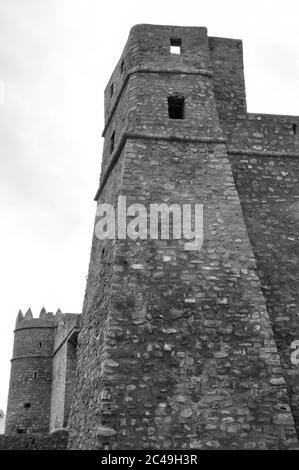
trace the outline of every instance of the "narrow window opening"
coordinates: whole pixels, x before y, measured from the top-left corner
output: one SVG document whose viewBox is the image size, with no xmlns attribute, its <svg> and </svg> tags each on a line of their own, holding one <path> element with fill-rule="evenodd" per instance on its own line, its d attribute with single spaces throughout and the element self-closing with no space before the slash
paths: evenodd
<svg viewBox="0 0 299 470">
<path fill-rule="evenodd" d="M 170 53 L 175 54 L 181 54 L 181 44 L 182 42 L 180 38 L 171 38 L 170 41 Z"/>
<path fill-rule="evenodd" d="M 293 124 L 293 127 L 292 125 L 294 135 L 298 134 L 297 133 L 297 124 Z"/>
<path fill-rule="evenodd" d="M 39 346 L 40 349 L 42 347 L 42 343 L 40 341 Z"/>
<path fill-rule="evenodd" d="M 115 132 L 114 130 L 110 138 L 110 154 L 112 153 L 114 149 L 115 139 Z"/>
<path fill-rule="evenodd" d="M 103 248 L 101 253 L 102 259 L 104 256 L 105 252 L 105 248 Z"/>
<path fill-rule="evenodd" d="M 31 403 L 25 403 L 24 406 L 25 409 L 29 409 L 31 407 Z"/>
<path fill-rule="evenodd" d="M 34 372 L 34 379 L 37 380 L 37 372 Z"/>
<path fill-rule="evenodd" d="M 121 63 L 121 67 L 120 68 L 122 74 L 124 70 L 124 60 L 122 60 Z"/>
<path fill-rule="evenodd" d="M 114 87 L 113 82 L 110 86 L 110 95 L 112 98 L 114 91 Z"/>
<path fill-rule="evenodd" d="M 170 96 L 172 97 L 168 97 L 168 108 L 169 118 L 172 119 L 184 119 L 184 108 L 185 98 L 182 96 Z"/>
</svg>

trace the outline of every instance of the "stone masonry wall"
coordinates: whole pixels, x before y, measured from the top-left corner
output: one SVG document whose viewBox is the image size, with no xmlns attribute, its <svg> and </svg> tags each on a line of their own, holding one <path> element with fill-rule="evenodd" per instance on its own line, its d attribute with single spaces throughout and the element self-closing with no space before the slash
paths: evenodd
<svg viewBox="0 0 299 470">
<path fill-rule="evenodd" d="M 215 98 L 223 134 L 228 140 L 235 128 L 235 124 L 238 119 L 242 122 L 246 114 L 247 107 L 246 102 L 246 98 L 243 61 L 243 50 L 242 41 L 233 39 L 209 37 L 209 42 L 210 54 L 213 72 L 213 81 Z"/>
<path fill-rule="evenodd" d="M 63 314 L 58 310 L 56 316 L 42 308 L 39 318 L 33 318 L 30 308 L 24 317 L 20 311 L 17 317 L 12 361 L 5 433 L 8 439 L 4 441 L 9 448 L 13 447 L 13 439 L 23 447 L 39 446 L 49 448 L 53 439 L 41 439 L 41 435 L 48 436 L 51 421 L 51 428 L 61 428 L 66 427 L 72 394 L 72 388 L 76 363 L 76 344 L 75 339 L 79 326 L 80 315 L 72 314 Z M 73 348 L 68 348 L 67 341 L 72 341 Z M 51 399 L 52 397 L 52 408 L 50 413 Z"/>
<path fill-rule="evenodd" d="M 298 323 L 298 229 L 298 218 L 296 214 L 299 195 L 298 189 L 299 149 L 299 117 L 247 113 L 243 65 L 242 41 L 218 38 L 209 38 L 212 65 L 214 72 L 214 89 L 221 126 L 227 139 L 227 148 L 249 236 L 257 263 L 258 272 L 283 370 L 283 374 L 287 383 L 290 402 L 298 434 L 299 428 L 298 367 L 291 363 L 291 349 L 292 341 L 299 338 Z"/>
<path fill-rule="evenodd" d="M 100 184 L 96 197 L 98 204 L 107 202 L 117 207 L 117 195 L 127 196 L 127 205 L 142 202 L 149 212 L 150 204 L 204 204 L 204 244 L 200 251 L 186 251 L 183 240 L 105 240 L 93 239 L 81 330 L 78 341 L 79 354 L 76 358 L 77 316 L 58 311 L 55 318 L 43 309 L 39 319 L 33 319 L 31 311 L 17 319 L 7 415 L 6 436 L 0 436 L 0 449 L 65 449 L 68 436 L 64 430 L 49 434 L 48 430 L 70 426 L 68 449 L 298 449 L 293 418 L 299 435 L 299 370 L 291 361 L 292 342 L 299 338 L 298 311 L 299 129 L 299 117 L 247 113 L 242 42 L 234 39 L 208 38 L 206 28 L 138 25 L 132 28 L 128 41 L 105 90 L 105 137 Z M 173 95 L 185 96 L 184 120 L 169 120 L 167 98 Z M 181 38 L 181 55 L 169 54 L 170 38 Z M 114 149 L 110 142 L 114 133 Z"/>
<path fill-rule="evenodd" d="M 94 235 L 92 244 L 88 279 L 83 308 L 85 314 L 82 318 L 81 329 L 78 338 L 77 368 L 75 382 L 76 384 L 69 423 L 70 432 L 68 446 L 72 449 L 90 449 L 98 447 L 98 439 L 101 435 L 100 415 L 102 424 L 106 424 L 106 412 L 109 416 L 110 410 L 106 407 L 110 384 L 107 385 L 107 372 L 111 367 L 111 363 L 107 349 L 108 336 L 113 334 L 113 325 L 111 325 L 112 281 L 114 270 L 114 260 L 117 241 L 111 240 L 100 240 Z M 124 152 L 122 151 L 117 162 L 112 171 L 108 181 L 103 190 L 99 202 L 105 201 L 111 204 L 116 205 L 121 183 Z"/>
<path fill-rule="evenodd" d="M 189 73 L 196 73 L 200 70 L 210 73 L 211 71 L 210 54 L 207 39 L 207 28 L 189 27 L 182 28 L 174 26 L 170 27 L 143 24 L 134 26 L 131 30 L 128 41 L 120 58 L 114 70 L 105 90 L 105 129 L 110 123 L 109 119 L 118 104 L 118 99 L 122 92 L 122 87 L 126 85 L 128 79 L 132 73 L 144 71 L 156 71 L 167 70 L 174 73 L 185 71 Z M 180 37 L 182 40 L 182 55 L 169 55 L 170 37 Z M 111 97 L 111 87 L 112 83 L 114 92 Z"/>
<path fill-rule="evenodd" d="M 52 372 L 53 372 L 52 377 L 51 403 L 50 426 L 50 431 L 57 429 L 62 429 L 64 426 L 65 397 L 66 379 L 67 355 L 67 343 L 65 342 L 60 348 L 58 352 L 54 355 L 53 359 Z"/>
<path fill-rule="evenodd" d="M 111 403 L 105 421 L 106 425 L 117 431 L 116 436 L 102 438 L 102 445 L 107 441 L 115 448 L 284 448 L 297 445 L 278 356 L 258 280 L 255 274 L 255 265 L 228 162 L 223 146 L 168 143 L 161 141 L 131 140 L 127 143 L 123 187 L 129 202 L 134 202 L 138 191 L 140 203 L 154 202 L 181 203 L 197 200 L 204 204 L 205 220 L 204 246 L 201 252 L 186 252 L 179 241 L 124 241 L 119 243 L 115 261 L 113 308 L 114 334 L 109 342 L 111 362 L 109 378 L 112 384 L 107 399 Z M 134 174 L 134 187 L 130 184 Z"/>
<path fill-rule="evenodd" d="M 34 319 L 26 318 L 17 324 L 15 334 L 14 349 L 11 367 L 10 385 L 9 390 L 7 413 L 6 426 L 5 430 L 6 434 L 25 433 L 49 433 L 49 427 L 50 408 L 52 373 L 52 355 L 54 342 L 53 327 L 53 322 L 49 320 Z"/>
<path fill-rule="evenodd" d="M 92 449 L 210 449 L 286 449 L 298 447 L 286 386 L 254 259 L 222 135 L 228 135 L 236 118 L 235 109 L 246 111 L 245 90 L 240 80 L 243 67 L 239 60 L 242 55 L 236 42 L 225 42 L 222 51 L 232 48 L 239 77 L 219 58 L 212 63 L 206 29 L 139 25 L 133 28 L 123 54 L 108 84 L 105 94 L 106 112 L 105 139 L 101 182 L 96 198 L 115 205 L 118 193 L 127 196 L 127 203 L 143 203 L 148 209 L 149 203 L 196 203 L 204 205 L 204 245 L 202 251 L 185 251 L 183 240 L 98 240 L 94 235 L 78 350 L 77 385 L 71 414 L 69 448 Z M 167 99 L 172 93 L 185 96 L 185 119 L 178 121 L 168 119 Z M 228 125 L 223 127 L 225 104 L 222 97 L 229 103 L 228 90 L 236 95 Z M 182 55 L 169 54 L 170 37 L 179 37 L 182 41 Z M 217 85 L 227 74 L 223 95 L 217 93 Z M 113 132 L 118 136 L 112 153 L 108 142 Z M 219 66 L 217 84 L 212 79 L 212 70 Z"/>
<path fill-rule="evenodd" d="M 67 345 L 68 350 L 67 351 L 66 377 L 65 396 L 65 400 L 64 421 L 63 426 L 65 429 L 68 425 L 69 416 L 72 402 L 73 400 L 75 388 L 75 376 L 77 360 L 77 336 L 68 342 Z"/>
<path fill-rule="evenodd" d="M 299 275 L 298 264 L 299 250 L 298 246 L 299 218 L 299 158 L 270 156 L 251 156 L 246 155 L 234 155 L 230 158 L 247 228 L 257 263 L 258 273 L 280 356 L 284 375 L 287 383 L 290 402 L 298 433 L 299 435 L 299 367 L 291 363 L 291 346 L 293 341 L 299 339 L 299 321 L 298 317 L 299 305 Z"/>
<path fill-rule="evenodd" d="M 7 450 L 65 450 L 67 443 L 67 438 L 68 434 L 67 431 L 61 431 L 46 435 L 35 434 L 27 435 L 0 435 L 0 451 Z"/>
<path fill-rule="evenodd" d="M 72 314 L 60 314 L 56 316 L 56 320 L 54 333 L 55 339 L 53 352 L 51 402 L 50 425 L 50 431 L 57 429 L 61 429 L 66 427 L 67 423 L 70 405 L 73 395 L 73 383 L 76 366 L 76 346 L 74 345 L 80 326 L 80 315 Z"/>
<path fill-rule="evenodd" d="M 294 134 L 294 125 L 299 126 L 299 118 L 295 116 L 280 116 L 249 113 L 246 118 L 239 116 L 236 120 L 234 129 L 228 139 L 228 149 L 233 151 L 234 154 L 246 153 L 251 154 L 265 154 L 265 152 L 271 153 L 275 155 L 287 156 L 289 153 L 292 156 L 299 155 L 298 135 Z"/>
</svg>

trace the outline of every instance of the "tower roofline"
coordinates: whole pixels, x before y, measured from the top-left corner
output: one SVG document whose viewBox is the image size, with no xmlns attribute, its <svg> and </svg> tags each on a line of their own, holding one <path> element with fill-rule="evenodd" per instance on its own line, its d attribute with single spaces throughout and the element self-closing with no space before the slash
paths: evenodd
<svg viewBox="0 0 299 470">
<path fill-rule="evenodd" d="M 24 316 L 20 309 L 16 318 L 15 331 L 30 328 L 54 328 L 58 323 L 60 321 L 74 316 L 74 317 L 82 315 L 79 313 L 62 313 L 60 309 L 58 309 L 55 315 L 51 312 L 49 312 L 43 307 L 40 312 L 39 317 L 34 317 L 32 313 L 31 308 L 29 308 Z"/>
<path fill-rule="evenodd" d="M 152 28 L 169 29 L 169 28 L 176 29 L 187 29 L 200 30 L 198 29 L 204 30 L 208 33 L 208 28 L 205 26 L 199 26 L 179 25 L 167 25 L 161 24 L 141 23 L 137 23 L 131 27 L 129 34 L 133 32 L 137 29 Z"/>
</svg>

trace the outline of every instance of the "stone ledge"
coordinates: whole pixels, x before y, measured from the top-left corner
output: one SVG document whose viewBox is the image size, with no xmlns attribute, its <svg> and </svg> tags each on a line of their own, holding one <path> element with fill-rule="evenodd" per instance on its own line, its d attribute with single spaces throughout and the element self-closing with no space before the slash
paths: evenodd
<svg viewBox="0 0 299 470">
<path fill-rule="evenodd" d="M 286 152 L 270 151 L 259 151 L 244 149 L 237 149 L 228 147 L 227 149 L 227 153 L 233 155 L 255 156 L 276 157 L 286 157 L 299 158 L 299 153 Z"/>
</svg>

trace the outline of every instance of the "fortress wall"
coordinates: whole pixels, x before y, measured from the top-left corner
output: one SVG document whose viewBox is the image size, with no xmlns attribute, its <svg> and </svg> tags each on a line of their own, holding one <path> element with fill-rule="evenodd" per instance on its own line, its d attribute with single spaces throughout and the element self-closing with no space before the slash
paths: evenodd
<svg viewBox="0 0 299 470">
<path fill-rule="evenodd" d="M 50 430 L 66 428 L 69 411 L 70 401 L 73 396 L 73 378 L 76 367 L 76 344 L 73 344 L 72 335 L 79 330 L 79 321 L 80 315 L 70 314 L 60 314 L 57 318 L 55 332 L 55 340 L 53 356 L 53 376 L 51 396 Z"/>
<path fill-rule="evenodd" d="M 65 450 L 67 443 L 67 438 L 68 434 L 67 431 L 61 431 L 46 435 L 35 434 L 25 435 L 0 435 L 0 451 L 7 450 Z"/>
<path fill-rule="evenodd" d="M 245 151 L 253 153 L 274 152 L 297 154 L 299 159 L 299 116 L 283 116 L 277 115 L 255 114 L 249 113 L 246 118 L 240 116 L 237 117 L 234 129 L 228 139 L 228 150 L 232 149 L 235 151 Z"/>
<path fill-rule="evenodd" d="M 234 448 L 285 449 L 298 447 L 289 401 L 277 351 L 240 205 L 225 147 L 221 141 L 217 105 L 226 136 L 232 128 L 238 110 L 244 114 L 246 110 L 240 49 L 235 41 L 220 40 L 221 65 L 214 59 L 214 68 L 219 68 L 216 87 L 212 80 L 209 44 L 205 28 L 196 28 L 138 25 L 133 28 L 123 57 L 125 64 L 135 61 L 137 69 L 123 77 L 123 82 L 134 80 L 126 111 L 131 110 L 129 131 L 125 142 L 108 156 L 108 140 L 114 129 L 117 135 L 122 132 L 121 121 L 116 115 L 121 101 L 117 96 L 106 117 L 104 159 L 114 162 L 111 172 L 98 191 L 99 202 L 114 202 L 119 191 L 126 195 L 129 203 L 171 202 L 204 204 L 204 248 L 200 251 L 185 251 L 182 240 L 119 240 L 115 242 L 93 239 L 90 264 L 79 343 L 75 398 L 71 412 L 69 448 L 104 449 L 185 449 Z M 172 93 L 182 93 L 186 99 L 185 120 L 170 120 L 167 114 L 167 97 Z M 173 36 L 181 38 L 183 53 L 178 56 L 169 53 L 170 40 Z M 232 69 L 226 63 L 229 47 L 236 60 Z M 223 111 L 233 102 L 230 119 Z M 216 100 L 213 93 L 216 89 L 220 92 Z M 222 81 L 224 89 L 223 96 L 220 91 Z M 121 84 L 120 94 L 126 89 Z"/>
<path fill-rule="evenodd" d="M 201 70 L 211 71 L 211 67 L 209 51 L 207 40 L 207 29 L 204 27 L 178 27 L 174 26 L 168 27 L 156 25 L 139 24 L 132 28 L 127 42 L 121 57 L 118 62 L 108 82 L 105 92 L 105 127 L 108 123 L 110 114 L 117 102 L 119 92 L 131 73 L 144 70 L 161 70 L 166 69 L 174 71 L 178 71 L 184 69 L 188 72 Z M 169 54 L 170 37 L 181 38 L 183 54 L 174 56 Z M 110 91 L 113 82 L 115 92 L 111 98 Z M 121 70 L 121 65 L 123 61 L 123 73 Z"/>
<path fill-rule="evenodd" d="M 244 120 L 247 110 L 243 59 L 243 48 L 241 40 L 233 39 L 209 37 L 209 44 L 212 66 L 214 74 L 213 81 L 215 98 L 220 121 L 224 137 L 228 138 L 235 128 L 235 123 L 237 119 Z"/>
<path fill-rule="evenodd" d="M 136 93 L 136 89 L 134 85 L 134 78 L 129 82 L 128 82 L 122 93 L 118 103 L 118 111 L 112 115 L 111 120 L 109 127 L 107 131 L 107 137 L 104 142 L 103 153 L 103 157 L 101 165 L 102 169 L 101 176 L 103 176 L 111 160 L 110 143 L 110 138 L 114 130 L 115 132 L 115 141 L 114 148 L 117 148 L 121 138 L 123 131 L 130 127 L 128 123 L 129 122 L 131 113 L 134 115 L 134 104 Z M 130 102 L 131 106 L 127 107 Z"/>
<path fill-rule="evenodd" d="M 49 429 L 50 401 L 51 397 L 52 367 L 52 356 L 54 340 L 53 327 L 53 323 L 41 320 L 39 326 L 35 324 L 40 320 L 25 320 L 17 325 L 15 333 L 14 349 L 11 370 L 10 383 L 7 412 L 6 426 L 5 430 L 6 434 L 13 434 L 17 432 L 30 432 L 47 433 Z"/>
<path fill-rule="evenodd" d="M 157 135 L 161 137 L 177 139 L 182 138 L 189 139 L 210 138 L 221 137 L 217 111 L 214 100 L 214 96 L 213 83 L 210 77 L 195 75 L 181 74 L 179 80 L 176 74 L 166 73 L 139 73 L 134 83 L 136 89 L 134 105 L 135 107 L 134 115 L 130 114 L 129 127 L 137 133 L 143 133 L 149 135 Z M 184 119 L 170 120 L 168 116 L 168 97 L 173 95 L 180 95 L 184 97 L 185 101 Z M 130 102 L 129 109 L 132 107 Z"/>
<path fill-rule="evenodd" d="M 33 318 L 30 308 L 25 316 L 20 311 L 17 317 L 11 370 L 5 433 L 9 435 L 48 434 L 51 420 L 51 427 L 60 428 L 65 427 L 71 399 L 67 394 L 72 394 L 71 386 L 75 369 L 74 357 L 76 350 L 69 350 L 67 346 L 67 340 L 71 340 L 70 335 L 78 331 L 80 315 L 72 314 L 62 314 L 59 310 L 54 318 L 52 313 L 42 309 L 39 318 Z M 51 400 L 52 398 L 52 409 L 50 414 Z M 69 358 L 67 351 L 71 352 Z"/>
<path fill-rule="evenodd" d="M 63 426 L 64 428 L 68 426 L 68 422 L 71 406 L 73 400 L 75 388 L 75 376 L 77 360 L 77 335 L 74 339 L 67 342 L 67 354 L 66 371 L 65 394 L 64 420 Z"/>
<path fill-rule="evenodd" d="M 62 429 L 64 426 L 65 395 L 66 381 L 67 353 L 67 341 L 61 347 L 57 353 L 53 357 L 53 377 L 51 395 L 51 402 L 50 425 L 50 431 L 53 431 L 55 429 Z"/>
<path fill-rule="evenodd" d="M 62 449 L 66 447 L 67 432 L 57 432 L 44 436 L 50 429 L 66 427 L 72 400 L 68 449 L 298 449 L 293 417 L 299 433 L 299 369 L 291 362 L 292 342 L 299 338 L 298 309 L 299 139 L 299 117 L 246 113 L 242 42 L 238 40 L 208 37 L 206 28 L 136 25 L 131 31 L 129 39 L 105 90 L 105 121 L 101 184 L 97 194 L 98 204 L 105 202 L 115 205 L 119 194 L 127 196 L 127 204 L 143 203 L 149 212 L 149 203 L 203 203 L 204 217 L 204 244 L 201 250 L 186 251 L 183 240 L 103 240 L 93 237 L 81 330 L 78 341 L 77 371 L 75 376 L 77 319 L 70 315 L 49 316 L 43 308 L 40 319 L 33 319 L 31 312 L 18 315 L 11 374 L 6 431 L 15 435 L 0 436 L 0 449 Z M 169 119 L 167 98 L 173 94 L 185 96 L 185 119 Z M 182 55 L 169 54 L 170 38 L 181 38 Z M 115 139 L 113 152 L 110 137 L 114 131 Z M 30 433 L 16 436 L 17 430 Z"/>
<path fill-rule="evenodd" d="M 101 435 L 100 415 L 103 426 L 108 421 L 111 410 L 109 401 L 110 389 L 113 385 L 107 379 L 107 371 L 110 367 L 110 352 L 107 344 L 108 336 L 116 333 L 114 327 L 111 323 L 111 308 L 113 292 L 112 285 L 112 278 L 114 274 L 114 260 L 117 241 L 111 240 L 99 240 L 94 234 L 92 244 L 88 279 L 83 308 L 84 313 L 82 317 L 81 328 L 78 338 L 77 368 L 75 380 L 76 386 L 69 423 L 70 435 L 68 448 L 85 449 L 98 448 L 98 439 Z M 106 202 L 115 205 L 121 186 L 124 151 L 123 149 L 100 196 L 99 203 Z M 99 220 L 96 216 L 95 224 Z"/>
<path fill-rule="evenodd" d="M 54 323 L 46 323 L 42 321 L 38 323 L 32 321 L 26 320 L 26 324 L 24 321 L 18 325 L 15 331 L 15 337 L 13 353 L 13 358 L 28 356 L 29 357 L 49 356 L 53 354 L 54 336 Z"/>
<path fill-rule="evenodd" d="M 291 406 L 297 429 L 299 434 L 299 367 L 291 362 L 292 342 L 299 339 L 299 271 L 298 267 L 299 251 L 299 156 L 293 158 L 240 155 L 230 156 L 234 175 L 250 240 L 257 263 L 258 273 L 281 360 L 283 373 L 287 383 Z M 282 134 L 278 134 L 277 141 L 280 140 Z M 293 142 L 295 136 L 291 136 Z"/>
<path fill-rule="evenodd" d="M 284 448 L 297 445 L 275 345 L 263 298 L 255 272 L 255 263 L 242 219 L 239 203 L 224 148 L 220 146 L 144 140 L 136 142 L 132 139 L 127 142 L 123 185 L 128 201 L 135 201 L 137 191 L 143 203 L 151 202 L 159 202 L 161 197 L 169 203 L 199 201 L 204 204 L 205 218 L 204 248 L 201 252 L 187 252 L 179 241 L 144 241 L 137 243 L 129 240 L 119 243 L 115 261 L 116 274 L 114 278 L 113 319 L 118 334 L 110 342 L 114 350 L 110 372 L 112 409 L 111 407 L 108 426 L 117 431 L 117 435 L 104 439 L 114 448 Z"/>
<path fill-rule="evenodd" d="M 214 87 L 221 126 L 227 139 L 227 147 L 244 216 L 257 264 L 258 272 L 282 363 L 284 375 L 287 382 L 290 401 L 298 433 L 299 409 L 298 367 L 291 363 L 291 345 L 293 340 L 298 338 L 298 258 L 297 247 L 298 219 L 296 213 L 299 196 L 298 190 L 299 148 L 299 117 L 246 113 L 246 102 L 242 50 L 242 45 L 239 41 L 216 38 L 209 38 L 214 74 Z"/>
<path fill-rule="evenodd" d="M 54 330 L 55 339 L 53 352 L 55 354 L 72 333 L 74 330 L 78 330 L 80 328 L 81 314 L 60 313 L 56 314 L 55 323 L 55 332 Z"/>
</svg>

